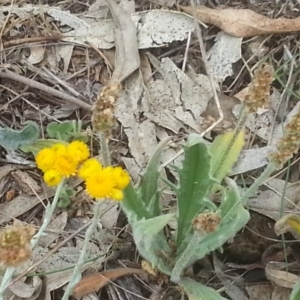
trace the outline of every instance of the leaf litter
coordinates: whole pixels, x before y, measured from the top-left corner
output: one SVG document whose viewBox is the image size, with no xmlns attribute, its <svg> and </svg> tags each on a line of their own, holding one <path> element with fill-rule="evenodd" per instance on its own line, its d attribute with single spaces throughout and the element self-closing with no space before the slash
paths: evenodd
<svg viewBox="0 0 300 300">
<path fill-rule="evenodd" d="M 234 106 L 244 99 L 238 96 L 237 91 L 242 91 L 251 79 L 242 77 L 242 84 L 238 83 L 230 94 L 238 97 L 231 102 L 221 94 L 229 94 L 228 82 L 232 82 L 233 77 L 243 76 L 236 71 L 241 65 L 245 54 L 246 37 L 264 34 L 298 31 L 299 18 L 291 19 L 279 18 L 271 19 L 247 9 L 213 9 L 206 7 L 198 7 L 196 13 L 201 22 L 215 25 L 223 30 L 206 37 L 208 62 L 213 76 L 212 83 L 202 71 L 202 65 L 196 62 L 197 72 L 193 71 L 195 54 L 194 49 L 195 43 L 186 45 L 188 36 L 194 32 L 194 18 L 180 12 L 157 9 L 134 12 L 133 1 L 123 1 L 122 8 L 111 2 L 112 18 L 104 1 L 96 1 L 93 7 L 81 14 L 74 14 L 62 7 L 23 5 L 1 6 L 0 11 L 0 24 L 4 26 L 10 16 L 16 17 L 20 24 L 27 24 L 43 14 L 47 21 L 56 22 L 55 44 L 52 49 L 45 38 L 35 48 L 26 43 L 27 54 L 22 59 L 13 51 L 14 58 L 22 65 L 26 60 L 28 70 L 39 79 L 31 81 L 29 87 L 35 91 L 36 98 L 29 98 L 28 102 L 38 104 L 39 115 L 44 108 L 45 114 L 37 117 L 34 109 L 35 120 L 51 121 L 54 116 L 59 120 L 70 117 L 80 103 L 73 101 L 66 86 L 75 86 L 79 80 L 73 80 L 73 73 L 91 75 L 85 83 L 87 89 L 92 89 L 92 84 L 99 81 L 103 83 L 112 80 L 122 81 L 124 86 L 116 108 L 116 116 L 128 141 L 128 148 L 120 154 L 118 159 L 124 163 L 134 179 L 138 180 L 141 172 L 154 151 L 158 141 L 173 136 L 179 136 L 188 132 L 203 132 L 210 121 L 214 122 L 219 117 L 215 105 L 211 83 L 220 96 L 221 104 L 224 114 L 223 124 L 219 128 L 220 132 L 232 127 L 236 121 Z M 247 124 L 250 134 L 257 137 L 253 144 L 244 150 L 240 159 L 231 174 L 241 174 L 263 167 L 267 162 L 267 155 L 282 134 L 282 125 L 276 118 L 276 108 L 252 116 Z M 6 183 L 9 177 L 19 181 L 19 187 L 22 192 L 11 200 L 1 202 L 0 224 L 4 224 L 17 217 L 30 221 L 30 214 L 41 202 L 53 196 L 53 191 L 42 188 L 42 193 L 35 183 L 37 177 L 26 171 L 18 175 L 11 173 L 12 169 L 19 170 L 18 166 L 6 169 L 5 163 L 0 170 L 1 182 Z M 285 195 L 282 195 L 285 184 L 283 179 L 269 179 L 264 190 L 249 201 L 249 208 L 277 221 L 280 216 L 281 203 L 284 196 L 284 212 L 298 212 L 297 202 L 298 186 L 292 183 L 288 184 Z M 36 267 L 36 271 L 45 272 L 74 265 L 80 251 L 80 238 L 75 237 L 77 248 L 73 246 L 63 246 Z M 52 251 L 48 248 L 59 240 L 68 226 L 69 216 L 64 212 L 59 213 L 49 229 L 49 239 L 44 238 L 35 252 L 37 261 Z M 90 253 L 92 258 L 107 253 L 115 236 L 111 232 L 119 218 L 119 212 L 116 205 L 101 221 L 103 227 L 99 242 L 108 241 L 100 251 L 91 240 Z M 86 67 L 91 61 L 84 61 L 86 54 L 82 54 L 79 49 L 89 47 L 102 50 L 111 49 L 115 67 L 112 78 L 103 71 L 106 67 Z M 50 293 L 58 289 L 68 282 L 71 272 L 68 270 L 53 274 L 46 274 L 43 280 L 46 288 L 46 299 L 51 299 Z M 180 162 L 180 148 L 176 142 L 164 152 L 162 164 L 167 164 L 171 161 Z M 276 300 L 276 288 L 285 284 L 281 271 L 275 272 L 269 265 L 268 272 L 269 280 L 276 283 L 272 298 Z M 170 43 L 181 43 L 181 48 L 189 47 L 189 54 L 183 55 L 170 47 L 172 53 L 163 58 L 157 58 Z M 14 76 L 10 77 L 2 76 L 3 80 L 10 79 L 17 83 L 16 90 L 21 92 L 13 97 L 21 97 L 22 78 Z M 43 63 L 54 75 L 50 81 L 46 74 L 33 69 L 35 65 L 38 69 Z M 104 256 L 93 262 L 86 264 L 85 269 L 91 269 L 107 260 Z M 58 94 L 50 90 L 42 90 L 39 81 L 43 82 L 44 86 L 56 86 L 62 92 Z M 69 113 L 62 111 L 63 103 L 56 100 L 69 101 L 73 106 Z M 23 111 L 12 101 L 15 115 L 21 119 Z M 84 107 L 89 110 L 92 103 L 81 93 L 79 97 L 85 103 Z M 231 290 L 231 300 L 240 295 L 235 285 Z M 35 299 L 33 295 L 40 285 L 36 283 L 37 288 L 29 289 L 28 298 Z M 1 124 L 11 124 L 6 114 L 0 117 Z M 18 74 L 23 73 L 14 66 L 8 70 Z M 188 62 L 184 72 L 180 65 L 186 58 Z M 227 285 L 227 279 L 218 274 L 222 284 Z M 278 97 L 282 99 L 281 88 L 274 101 L 278 104 Z M 99 288 L 107 282 L 99 280 L 96 284 Z M 47 110 L 37 99 L 42 99 L 48 106 Z M 180 7 L 192 15 L 190 7 Z M 139 53 L 137 49 L 147 49 L 149 53 Z M 13 45 L 21 45 L 25 40 L 20 39 Z M 161 1 L 163 5 L 172 5 L 171 1 Z M 82 294 L 91 291 L 92 284 L 87 284 L 88 290 Z M 96 4 L 101 13 L 94 13 Z M 287 121 L 294 112 L 296 108 L 288 114 Z M 140 67 L 140 56 L 142 64 L 139 71 L 134 71 Z M 29 195 L 34 190 L 38 195 Z M 64 40 L 67 44 L 57 43 Z M 21 288 L 17 287 L 16 296 Z M 154 52 L 150 48 L 158 48 Z M 11 109 L 6 103 L 4 107 Z M 0 190 L 3 200 L 4 193 Z M 131 33 L 127 35 L 128 27 Z M 93 54 L 88 54 L 94 60 Z M 209 138 L 215 135 L 211 132 Z"/>
</svg>

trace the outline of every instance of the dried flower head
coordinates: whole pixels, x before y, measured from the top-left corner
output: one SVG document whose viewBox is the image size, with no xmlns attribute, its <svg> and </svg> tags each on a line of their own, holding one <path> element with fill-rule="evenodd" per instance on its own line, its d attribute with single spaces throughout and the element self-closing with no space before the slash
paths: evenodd
<svg viewBox="0 0 300 300">
<path fill-rule="evenodd" d="M 260 108 L 269 108 L 270 89 L 270 85 L 274 79 L 274 70 L 272 66 L 266 63 L 262 63 L 255 71 L 252 81 L 249 86 L 248 94 L 246 96 L 244 101 L 245 105 L 249 112 L 256 112 Z"/>
<path fill-rule="evenodd" d="M 12 266 L 17 266 L 29 259 L 32 253 L 30 241 L 33 236 L 35 232 L 34 227 L 30 226 L 25 226 L 19 221 L 15 221 L 15 223 L 0 232 L 0 262 L 3 266 L 7 267 Z"/>
<path fill-rule="evenodd" d="M 121 84 L 116 82 L 112 82 L 103 88 L 101 92 L 98 96 L 95 104 L 92 111 L 92 120 L 93 128 L 94 132 L 102 132 L 109 135 L 112 128 L 114 127 L 115 123 L 114 110 L 117 99 L 121 90 Z"/>
<path fill-rule="evenodd" d="M 269 159 L 275 164 L 278 169 L 280 169 L 283 165 L 285 163 L 291 158 L 298 152 L 300 143 L 300 112 L 299 112 L 294 116 L 293 116 L 290 122 L 286 125 L 284 129 L 284 133 L 283 137 L 279 140 L 277 147 L 277 151 L 274 152 L 269 155 Z"/>
<path fill-rule="evenodd" d="M 202 212 L 204 213 L 200 213 L 193 221 L 193 224 L 192 224 L 195 231 L 202 232 L 210 233 L 215 231 L 219 224 L 221 220 L 220 216 L 217 213 L 213 212 Z"/>
</svg>

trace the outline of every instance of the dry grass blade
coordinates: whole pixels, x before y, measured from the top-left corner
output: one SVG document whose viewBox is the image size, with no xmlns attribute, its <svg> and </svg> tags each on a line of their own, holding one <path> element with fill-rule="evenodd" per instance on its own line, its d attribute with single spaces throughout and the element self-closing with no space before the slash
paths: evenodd
<svg viewBox="0 0 300 300">
<path fill-rule="evenodd" d="M 195 13 L 197 18 L 202 22 L 215 25 L 224 31 L 237 37 L 250 37 L 258 35 L 266 34 L 285 33 L 300 30 L 300 17 L 293 19 L 280 18 L 276 19 L 272 19 L 256 13 L 249 9 L 235 9 L 231 8 L 221 9 L 213 9 L 202 6 L 197 6 Z M 191 15 L 194 14 L 192 6 L 179 6 L 183 11 Z"/>
<path fill-rule="evenodd" d="M 77 299 L 79 299 L 88 294 L 97 291 L 103 287 L 108 283 L 111 281 L 116 279 L 122 276 L 128 275 L 139 274 L 145 275 L 146 273 L 145 271 L 141 269 L 129 268 L 117 268 L 119 269 L 115 269 L 98 273 L 88 275 L 84 277 L 83 278 L 75 287 L 73 292 L 73 296 Z"/>
<path fill-rule="evenodd" d="M 134 72 L 140 65 L 140 60 L 138 51 L 137 36 L 136 28 L 130 16 L 115 2 L 111 0 L 106 0 L 115 21 L 117 25 L 117 29 L 115 29 L 115 38 L 116 56 L 115 63 L 116 67 L 113 73 L 111 81 L 114 82 L 121 82 Z"/>
</svg>

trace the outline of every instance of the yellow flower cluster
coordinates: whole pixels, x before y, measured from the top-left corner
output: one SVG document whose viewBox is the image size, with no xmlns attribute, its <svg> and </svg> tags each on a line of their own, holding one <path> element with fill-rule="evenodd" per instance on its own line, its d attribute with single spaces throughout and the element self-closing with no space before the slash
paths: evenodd
<svg viewBox="0 0 300 300">
<path fill-rule="evenodd" d="M 74 141 L 67 145 L 60 143 L 58 143 L 49 148 L 45 148 L 40 151 L 35 158 L 38 168 L 44 172 L 44 180 L 48 186 L 56 186 L 64 177 L 68 177 L 72 175 L 75 175 L 79 164 L 86 160 L 90 155 L 88 146 L 80 141 Z"/>
<path fill-rule="evenodd" d="M 119 201 L 123 199 L 123 194 L 122 190 L 129 184 L 130 178 L 127 172 L 120 167 L 103 167 L 99 161 L 95 158 L 91 158 L 84 162 L 79 170 L 78 174 L 85 182 L 87 191 L 90 196 L 98 199 L 105 198 L 109 198 L 114 200 Z"/>
<path fill-rule="evenodd" d="M 130 178 L 127 172 L 120 167 L 103 167 L 99 161 L 95 158 L 88 159 L 90 155 L 87 145 L 79 141 L 74 141 L 67 145 L 59 143 L 49 148 L 45 148 L 40 151 L 35 158 L 38 168 L 44 172 L 44 181 L 49 186 L 57 186 L 63 178 L 75 175 L 77 174 L 85 181 L 87 193 L 94 198 L 108 198 L 119 201 L 123 199 L 123 194 L 122 190 L 129 184 Z"/>
</svg>

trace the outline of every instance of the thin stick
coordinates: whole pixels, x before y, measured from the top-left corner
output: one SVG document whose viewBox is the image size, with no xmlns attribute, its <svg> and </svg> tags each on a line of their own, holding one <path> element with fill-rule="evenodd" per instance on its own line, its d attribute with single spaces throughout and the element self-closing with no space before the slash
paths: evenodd
<svg viewBox="0 0 300 300">
<path fill-rule="evenodd" d="M 92 106 L 91 105 L 80 100 L 74 97 L 67 94 L 45 85 L 36 81 L 13 72 L 6 69 L 0 69 L 0 77 L 9 79 L 20 82 L 33 88 L 37 89 L 54 96 L 62 99 L 66 101 L 74 104 L 80 107 L 89 111 L 90 111 Z"/>
<path fill-rule="evenodd" d="M 182 66 L 182 69 L 181 69 L 184 73 L 186 66 L 187 61 L 189 46 L 190 48 L 191 38 L 191 33 L 193 32 L 189 31 L 187 42 L 186 48 L 185 51 L 184 58 Z"/>
<path fill-rule="evenodd" d="M 202 57 L 206 71 L 213 94 L 214 98 L 219 114 L 219 119 L 215 122 L 209 127 L 201 134 L 203 136 L 210 131 L 215 127 L 222 121 L 224 117 L 223 112 L 221 108 L 217 92 L 213 84 L 213 78 L 211 73 L 206 55 L 205 47 L 203 42 L 201 28 L 198 21 L 197 22 L 196 12 L 196 8 L 194 0 L 191 0 L 191 5 L 193 9 L 193 15 L 196 31 L 197 36 L 202 56 Z"/>
</svg>

